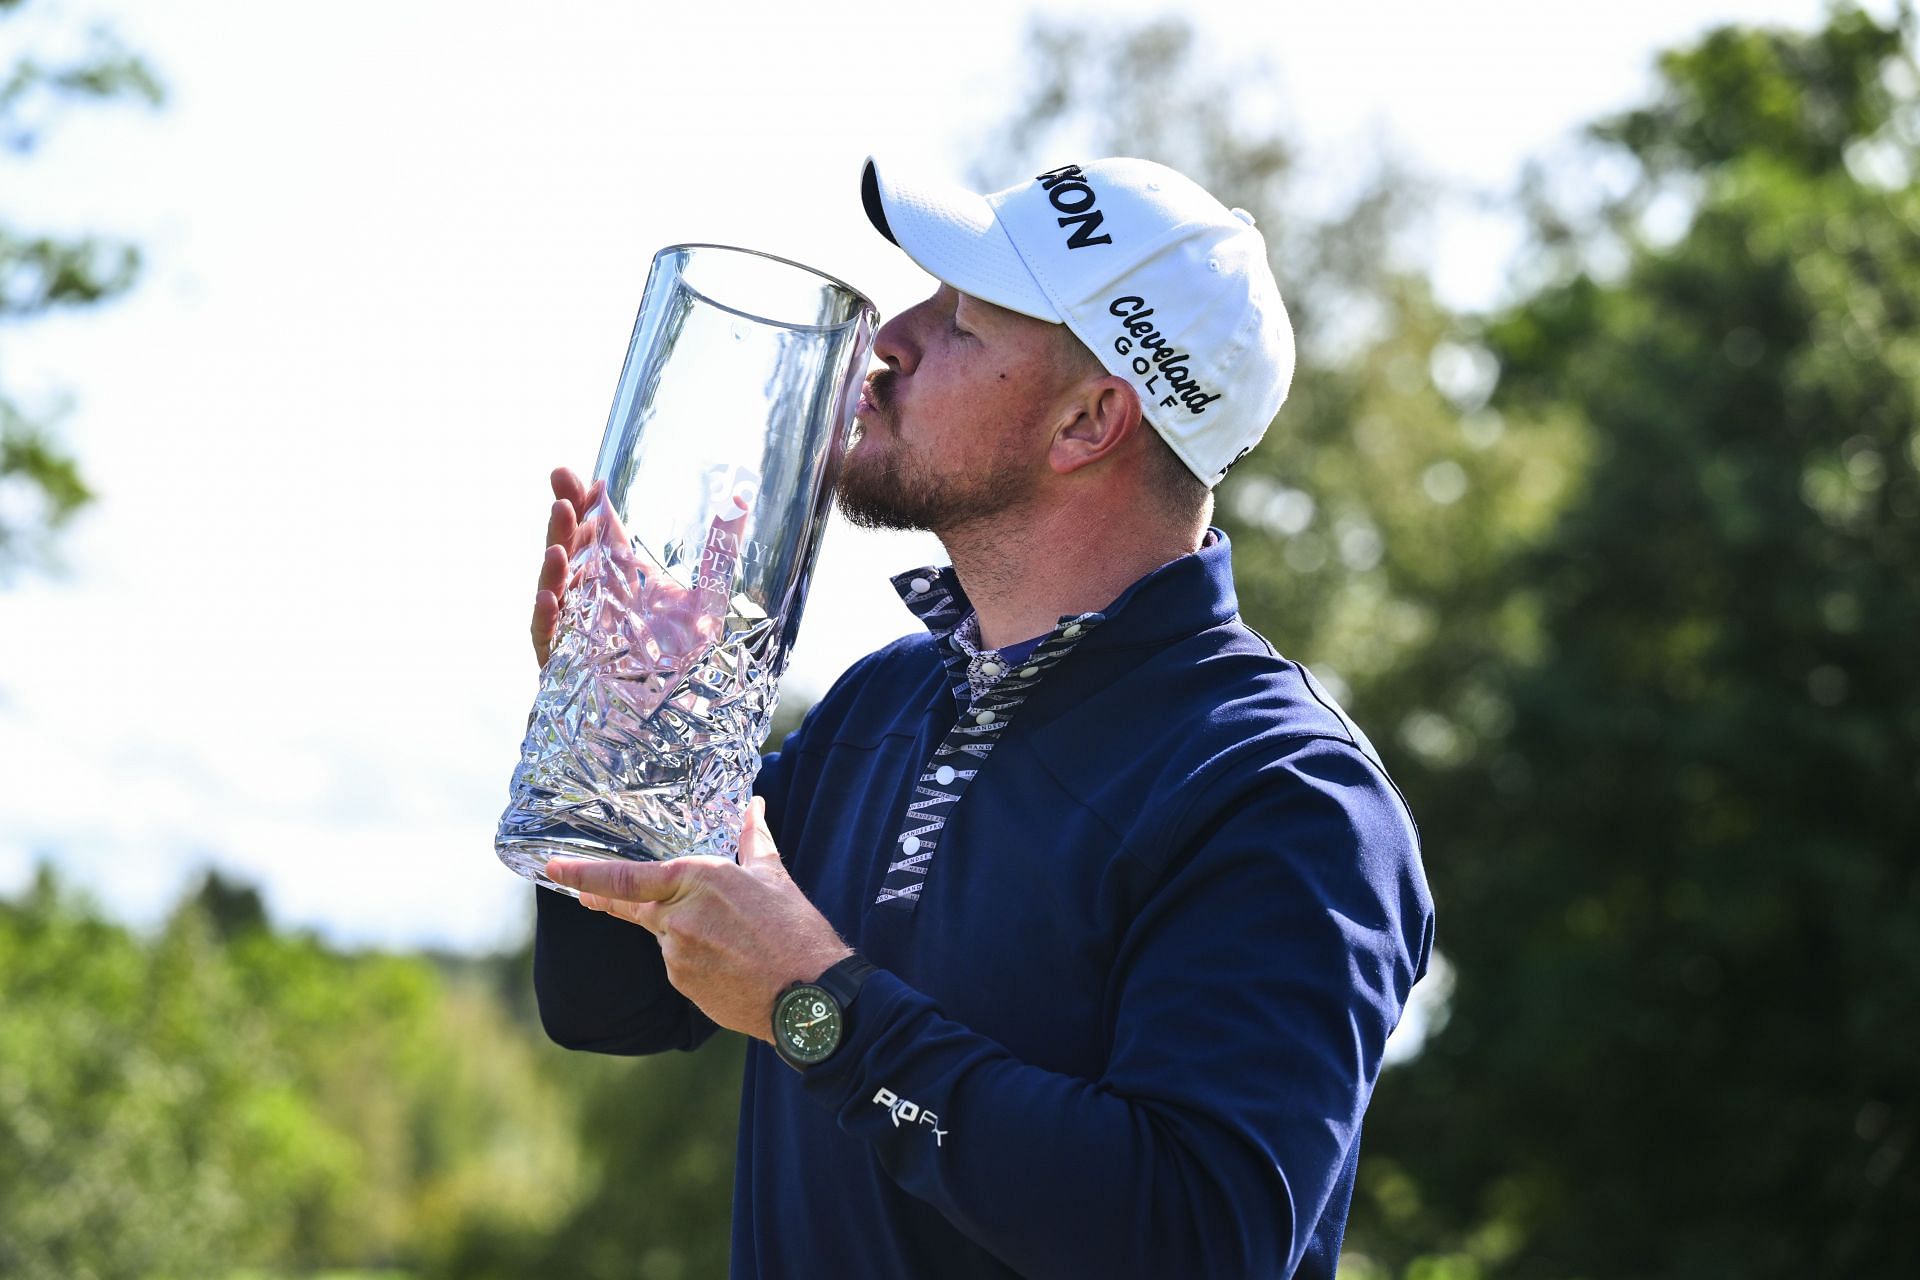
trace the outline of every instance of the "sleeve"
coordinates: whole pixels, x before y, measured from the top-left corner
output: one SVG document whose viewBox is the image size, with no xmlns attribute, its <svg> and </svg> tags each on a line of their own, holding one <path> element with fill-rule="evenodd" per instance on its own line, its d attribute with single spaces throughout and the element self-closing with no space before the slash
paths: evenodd
<svg viewBox="0 0 1920 1280">
<path fill-rule="evenodd" d="M 802 1078 L 802 1090 L 835 1113 L 840 1129 L 869 1143 L 887 1173 L 1025 1276 L 1281 1276 L 1293 1274 L 1338 1183 L 1350 1174 L 1363 1110 L 1380 1067 L 1384 1045 L 1426 960 L 1432 919 L 1410 818 L 1387 780 L 1348 743 L 1314 741 L 1196 806 L 1204 814 L 1120 937 L 1110 991 L 1113 1048 L 1101 1079 L 1076 1079 L 1014 1060 L 999 1044 L 946 1017 L 934 1001 L 885 971 L 873 975 L 848 1021 L 848 1048 Z"/>
<path fill-rule="evenodd" d="M 624 920 L 585 908 L 572 896 L 537 887 L 533 974 L 541 1023 L 550 1039 L 565 1048 L 612 1054 L 636 1055 L 697 1048 L 718 1028 L 695 1005 L 670 984 L 656 938 L 646 930 Z M 782 752 L 763 757 L 754 792 L 767 797 L 770 824 L 777 832 L 777 806 L 784 806 L 789 769 L 781 763 Z"/>
<path fill-rule="evenodd" d="M 543 888 L 535 889 L 537 909 L 533 962 L 534 987 L 542 1024 L 549 1038 L 564 1048 L 614 1054 L 646 1054 L 698 1047 L 716 1028 L 695 1006 L 670 985 L 656 938 L 651 933 L 626 921 L 585 908 L 571 896 Z"/>
</svg>

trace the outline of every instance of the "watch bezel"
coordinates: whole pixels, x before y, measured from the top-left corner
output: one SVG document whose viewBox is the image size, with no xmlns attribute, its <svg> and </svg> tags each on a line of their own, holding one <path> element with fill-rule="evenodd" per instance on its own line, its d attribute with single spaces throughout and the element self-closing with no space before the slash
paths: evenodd
<svg viewBox="0 0 1920 1280">
<path fill-rule="evenodd" d="M 813 1066 L 825 1061 L 839 1048 L 845 1033 L 845 1008 L 834 994 L 816 982 L 798 982 L 788 987 L 776 1000 L 771 1021 L 775 1051 L 784 1060 L 798 1067 Z M 832 1040 L 816 1053 L 803 1053 L 793 1047 L 783 1025 L 784 1012 L 808 997 L 815 997 L 827 1003 L 832 1012 Z"/>
</svg>

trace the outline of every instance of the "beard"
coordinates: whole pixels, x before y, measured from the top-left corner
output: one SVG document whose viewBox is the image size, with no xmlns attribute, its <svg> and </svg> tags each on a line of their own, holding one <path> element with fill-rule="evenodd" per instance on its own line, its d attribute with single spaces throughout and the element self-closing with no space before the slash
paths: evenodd
<svg viewBox="0 0 1920 1280">
<path fill-rule="evenodd" d="M 1033 476 L 1011 445 L 995 451 L 979 465 L 942 474 L 928 465 L 899 434 L 891 400 L 891 375 L 882 373 L 871 379 L 867 394 L 889 430 L 885 437 L 865 426 L 845 459 L 835 491 L 842 512 L 853 525 L 869 529 L 942 533 L 995 518 L 1026 500 L 1034 486 Z"/>
</svg>

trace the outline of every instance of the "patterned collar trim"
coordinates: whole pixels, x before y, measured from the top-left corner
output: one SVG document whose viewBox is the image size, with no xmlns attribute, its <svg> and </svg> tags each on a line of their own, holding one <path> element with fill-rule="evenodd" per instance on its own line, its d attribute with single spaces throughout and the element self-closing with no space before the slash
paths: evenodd
<svg viewBox="0 0 1920 1280">
<path fill-rule="evenodd" d="M 1136 581 L 1103 611 L 1061 616 L 1056 629 L 1089 619 L 1110 620 L 1138 595 L 1153 592 L 1152 617 L 1164 616 L 1179 625 L 1193 607 L 1202 608 L 1216 620 L 1227 620 L 1238 613 L 1233 593 L 1228 542 L 1222 530 L 1209 527 L 1196 554 L 1173 561 Z M 922 567 L 893 576 L 890 581 L 904 603 L 936 639 L 945 642 L 975 613 L 951 565 Z M 1129 622 L 1129 631 L 1141 629 L 1141 622 Z M 1150 633 L 1154 627 L 1151 618 L 1144 623 Z M 977 634 L 969 637 L 977 646 Z"/>
<path fill-rule="evenodd" d="M 950 566 L 938 568 L 930 566 L 894 576 L 891 581 L 902 600 L 937 640 L 953 694 L 964 711 L 1006 681 L 1010 693 L 1017 687 L 1021 698 L 1039 676 L 1077 646 L 1080 640 L 1107 620 L 1108 615 L 1098 611 L 1060 616 L 1053 630 L 1018 664 L 1005 663 L 999 651 L 980 648 L 977 617 Z"/>
<path fill-rule="evenodd" d="M 1008 663 L 997 650 L 982 650 L 967 641 L 964 626 L 974 615 L 950 569 L 927 568 L 898 576 L 893 580 L 904 601 L 936 637 L 957 707 L 956 719 L 921 771 L 873 905 L 913 912 L 937 855 L 946 822 L 1035 687 L 1107 618 L 1099 612 L 1062 616 L 1054 629 L 1020 663 Z"/>
<path fill-rule="evenodd" d="M 1216 621 L 1233 615 L 1235 607 L 1226 539 L 1213 531 L 1196 557 L 1185 557 L 1143 577 L 1103 611 L 1063 616 L 1026 658 L 1009 663 L 999 651 L 978 649 L 977 624 L 970 636 L 964 626 L 975 614 L 951 568 L 922 568 L 891 579 L 906 604 L 935 637 L 957 707 L 956 718 L 917 778 L 873 905 L 913 913 L 937 861 L 945 825 L 1038 684 L 1091 633 L 1117 615 L 1138 595 L 1147 602 L 1127 612 L 1130 643 L 1160 642 L 1193 627 L 1197 611 Z"/>
</svg>

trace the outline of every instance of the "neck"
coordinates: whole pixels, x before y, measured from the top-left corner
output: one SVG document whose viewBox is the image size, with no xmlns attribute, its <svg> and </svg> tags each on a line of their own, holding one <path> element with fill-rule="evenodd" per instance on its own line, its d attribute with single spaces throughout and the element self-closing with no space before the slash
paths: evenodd
<svg viewBox="0 0 1920 1280">
<path fill-rule="evenodd" d="M 1206 526 L 1205 518 L 1180 528 L 1090 499 L 1055 504 L 1046 510 L 1004 512 L 993 519 L 938 532 L 978 618 L 983 645 L 997 649 L 1051 631 L 1061 616 L 1103 609 L 1141 577 L 1199 548 Z"/>
</svg>

